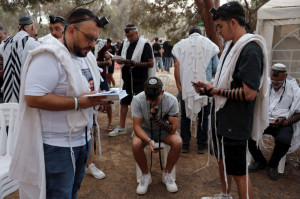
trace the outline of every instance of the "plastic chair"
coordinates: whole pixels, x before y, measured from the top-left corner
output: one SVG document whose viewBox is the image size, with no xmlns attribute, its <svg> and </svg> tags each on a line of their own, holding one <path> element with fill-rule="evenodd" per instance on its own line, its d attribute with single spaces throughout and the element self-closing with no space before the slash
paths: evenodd
<svg viewBox="0 0 300 199">
<path fill-rule="evenodd" d="M 165 168 L 166 166 L 168 154 L 170 150 L 170 146 L 168 144 L 161 142 L 161 147 L 163 147 L 163 167 Z M 136 162 L 136 175 L 137 183 L 141 182 L 140 181 L 140 177 L 142 176 L 142 172 L 138 164 Z M 172 178 L 173 176 L 174 181 L 176 181 L 176 166 L 175 164 L 171 172 Z M 160 145 L 157 143 L 155 143 L 155 147 L 157 147 Z M 149 148 L 149 145 L 146 145 L 145 148 Z"/>
<path fill-rule="evenodd" d="M 163 90 L 168 91 L 169 84 L 170 80 L 170 75 L 166 74 L 162 74 L 160 75 L 156 75 L 156 77 L 158 77 L 163 83 Z"/>
<path fill-rule="evenodd" d="M 14 128 L 18 110 L 18 104 L 16 103 L 2 103 L 4 104 L 0 104 L 0 136 L 1 138 L 5 137 L 5 134 L 7 136 L 6 143 L 6 151 L 5 155 L 0 156 L 0 198 L 3 198 L 18 189 L 18 182 L 9 178 L 8 175 L 11 159 L 15 146 L 17 137 L 15 134 Z"/>
</svg>

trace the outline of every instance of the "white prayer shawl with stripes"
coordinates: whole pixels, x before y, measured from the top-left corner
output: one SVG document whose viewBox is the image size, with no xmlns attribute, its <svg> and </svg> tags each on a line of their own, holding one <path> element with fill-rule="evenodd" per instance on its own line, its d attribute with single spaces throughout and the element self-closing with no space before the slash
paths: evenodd
<svg viewBox="0 0 300 199">
<path fill-rule="evenodd" d="M 3 52 L 3 68 L 4 72 L 3 77 L 3 85 L 1 89 L 3 93 L 3 97 L 4 103 L 12 102 L 19 103 L 19 98 L 20 82 L 22 69 L 25 62 L 27 56 L 30 51 L 34 49 L 41 44 L 27 34 L 24 30 L 18 32 L 15 36 L 8 39 L 4 41 L 5 43 L 2 50 Z"/>
</svg>

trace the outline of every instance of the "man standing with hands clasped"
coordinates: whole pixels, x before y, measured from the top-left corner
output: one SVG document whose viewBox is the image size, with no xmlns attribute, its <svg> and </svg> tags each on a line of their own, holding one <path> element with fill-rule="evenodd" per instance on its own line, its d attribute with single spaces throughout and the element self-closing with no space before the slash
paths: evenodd
<svg viewBox="0 0 300 199">
<path fill-rule="evenodd" d="M 95 84 L 94 88 L 99 88 L 100 76 L 95 58 L 91 52 L 99 35 L 102 25 L 101 20 L 88 9 L 79 8 L 73 11 L 68 18 L 67 23 L 63 37 L 58 40 L 53 37 L 47 39 L 45 43 L 29 54 L 24 66 L 21 86 L 19 112 L 16 127 L 18 135 L 18 140 L 10 168 L 10 176 L 19 181 L 19 188 L 20 198 L 77 198 L 77 194 L 84 176 L 86 162 L 90 152 L 91 143 L 90 130 L 92 126 L 93 107 L 101 103 L 102 97 L 87 97 L 83 95 L 96 93 L 98 91 L 91 91 L 87 76 L 92 77 Z"/>
<path fill-rule="evenodd" d="M 268 69 L 267 64 L 267 54 L 265 41 L 260 35 L 246 34 L 245 12 L 241 4 L 233 1 L 224 4 L 216 10 L 212 8 L 213 19 L 216 23 L 217 31 L 227 43 L 220 60 L 214 83 L 207 83 L 202 81 L 198 81 L 198 85 L 193 85 L 198 93 L 214 97 L 215 104 L 216 126 L 217 135 L 212 136 L 218 139 L 214 144 L 218 150 L 217 151 L 222 192 L 214 198 L 231 198 L 230 194 L 232 178 L 236 182 L 239 196 L 240 199 L 252 198 L 252 185 L 250 180 L 247 176 L 247 165 L 246 158 L 247 144 L 250 137 L 256 140 L 261 139 L 261 134 L 268 124 L 268 105 L 267 82 Z"/>
</svg>

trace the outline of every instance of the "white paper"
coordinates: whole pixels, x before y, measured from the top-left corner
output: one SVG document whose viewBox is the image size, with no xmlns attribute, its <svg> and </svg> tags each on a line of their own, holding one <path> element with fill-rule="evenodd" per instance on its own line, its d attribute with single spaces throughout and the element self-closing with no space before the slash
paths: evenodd
<svg viewBox="0 0 300 199">
<path fill-rule="evenodd" d="M 93 94 L 85 95 L 83 96 L 88 97 L 105 96 L 106 96 L 106 98 L 101 100 L 104 101 L 113 101 L 120 100 L 128 95 L 126 92 L 126 90 L 116 91 L 117 90 L 113 90 L 109 91 L 103 92 Z"/>
</svg>

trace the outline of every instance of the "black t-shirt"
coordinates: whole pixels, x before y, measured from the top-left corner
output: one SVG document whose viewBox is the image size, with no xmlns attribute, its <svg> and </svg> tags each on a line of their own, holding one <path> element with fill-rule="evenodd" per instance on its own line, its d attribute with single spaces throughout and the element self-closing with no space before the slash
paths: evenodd
<svg viewBox="0 0 300 199">
<path fill-rule="evenodd" d="M 250 139 L 252 129 L 253 121 L 254 108 L 256 99 L 253 101 L 238 101 L 227 99 L 226 103 L 222 109 L 217 112 L 217 126 L 218 134 L 227 138 L 238 140 L 246 140 Z M 256 42 L 249 42 L 243 49 L 240 54 L 238 58 L 233 76 L 232 75 L 233 80 L 231 83 L 231 89 L 236 88 L 242 87 L 242 81 L 250 88 L 254 90 L 259 90 L 260 82 L 263 70 L 263 56 L 261 48 Z"/>
<path fill-rule="evenodd" d="M 116 53 L 116 47 L 112 45 L 108 48 L 110 49 L 109 52 L 113 55 L 117 54 Z"/>
<path fill-rule="evenodd" d="M 173 46 L 170 45 L 170 41 L 165 41 L 163 44 L 164 53 L 164 57 L 172 57 L 172 50 Z"/>
<path fill-rule="evenodd" d="M 159 51 L 160 49 L 161 51 L 161 47 L 160 44 L 156 43 L 154 43 L 153 46 L 154 57 L 161 57 L 161 55 Z"/>
<path fill-rule="evenodd" d="M 133 84 L 144 84 L 148 77 L 148 68 L 133 68 L 132 71 L 133 80 Z M 142 55 L 141 56 L 141 62 L 147 62 L 150 60 L 148 59 L 153 59 L 151 46 L 147 43 L 145 43 L 145 44 Z M 131 83 L 130 67 L 124 66 L 122 69 L 122 78 L 124 82 L 124 83 L 129 84 Z M 126 59 L 131 60 L 133 53 L 136 47 L 138 41 L 135 42 L 130 44 L 127 50 L 126 57 Z M 123 48 L 123 44 L 122 42 L 119 52 L 118 50 L 118 54 L 120 57 Z"/>
</svg>

